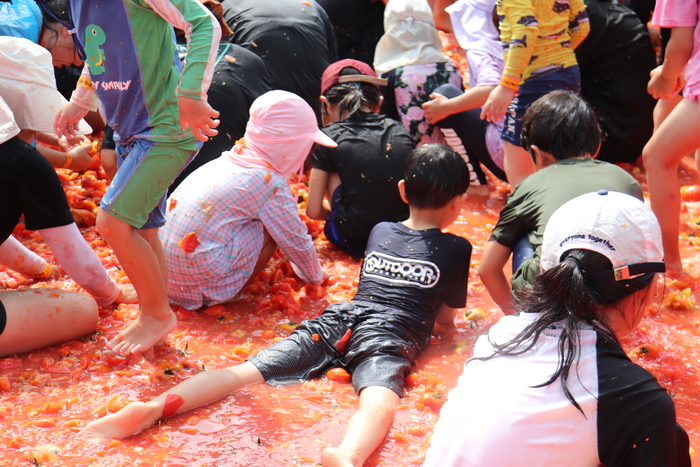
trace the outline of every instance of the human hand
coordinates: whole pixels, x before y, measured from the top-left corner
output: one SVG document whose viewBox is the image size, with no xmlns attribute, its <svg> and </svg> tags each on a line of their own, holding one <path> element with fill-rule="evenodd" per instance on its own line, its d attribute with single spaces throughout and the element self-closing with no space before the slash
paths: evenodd
<svg viewBox="0 0 700 467">
<path fill-rule="evenodd" d="M 663 72 L 663 65 L 657 67 L 650 72 L 650 80 L 647 87 L 647 91 L 656 99 L 668 99 L 677 94 L 684 85 L 684 80 L 680 77 L 673 79 L 666 77 Z"/>
<path fill-rule="evenodd" d="M 450 116 L 451 114 L 448 103 L 449 99 L 443 95 L 436 93 L 432 93 L 429 97 L 433 100 L 423 103 L 421 107 L 424 109 L 424 114 L 429 123 L 434 124 Z"/>
<path fill-rule="evenodd" d="M 92 143 L 88 142 L 77 145 L 68 151 L 72 159 L 70 166 L 68 168 L 74 171 L 83 171 L 89 168 L 95 161 L 94 157 L 89 153 L 92 149 Z"/>
<path fill-rule="evenodd" d="M 68 101 L 56 114 L 54 121 L 54 131 L 59 138 L 64 137 L 72 138 L 76 136 L 79 129 L 79 121 L 86 116 L 88 112 L 88 110 Z"/>
<path fill-rule="evenodd" d="M 82 135 L 78 135 L 70 138 L 62 137 L 58 139 L 58 145 L 62 151 L 67 152 L 72 148 L 77 145 L 85 143 L 90 143 L 90 139 L 86 136 Z"/>
<path fill-rule="evenodd" d="M 219 124 L 219 120 L 215 119 L 219 116 L 219 112 L 215 110 L 204 100 L 199 100 L 180 96 L 178 102 L 180 114 L 180 123 L 184 131 L 189 127 L 192 131 L 196 139 L 203 141 L 207 141 L 209 136 L 215 136 L 219 133 L 215 129 Z"/>
<path fill-rule="evenodd" d="M 516 92 L 516 90 L 498 84 L 491 92 L 487 100 L 482 109 L 480 116 L 482 120 L 484 119 L 490 122 L 495 122 L 503 120 L 506 112 Z"/>
</svg>

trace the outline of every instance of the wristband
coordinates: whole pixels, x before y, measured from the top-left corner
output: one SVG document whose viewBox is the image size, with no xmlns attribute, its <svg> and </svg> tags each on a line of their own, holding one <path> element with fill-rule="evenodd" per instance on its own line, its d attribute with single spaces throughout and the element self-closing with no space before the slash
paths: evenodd
<svg viewBox="0 0 700 467">
<path fill-rule="evenodd" d="M 499 83 L 500 85 L 511 89 L 518 90 L 519 86 L 519 82 L 516 80 L 507 76 L 503 75 L 501 78 Z"/>
<path fill-rule="evenodd" d="M 88 78 L 84 76 L 82 76 L 77 80 L 77 85 L 79 85 L 84 87 L 92 91 L 94 91 L 94 87 L 92 81 Z"/>
<path fill-rule="evenodd" d="M 66 160 L 62 168 L 66 169 L 70 167 L 71 164 L 73 159 L 69 152 L 65 152 Z"/>
<path fill-rule="evenodd" d="M 52 267 L 51 265 L 47 263 L 45 268 L 41 271 L 34 273 L 31 274 L 31 278 L 32 277 L 36 279 L 41 279 L 46 278 L 51 276 L 52 272 Z"/>
</svg>

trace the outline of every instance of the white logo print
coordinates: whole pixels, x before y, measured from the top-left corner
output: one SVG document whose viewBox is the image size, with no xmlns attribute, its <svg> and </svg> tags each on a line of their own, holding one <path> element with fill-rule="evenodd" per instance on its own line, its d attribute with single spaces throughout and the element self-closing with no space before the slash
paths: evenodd
<svg viewBox="0 0 700 467">
<path fill-rule="evenodd" d="M 395 284 L 413 285 L 424 288 L 431 288 L 437 284 L 440 276 L 440 270 L 436 265 L 430 262 L 418 260 L 410 260 L 394 257 L 376 252 L 371 252 L 365 259 L 363 267 L 363 275 L 374 278 L 380 279 Z"/>
</svg>

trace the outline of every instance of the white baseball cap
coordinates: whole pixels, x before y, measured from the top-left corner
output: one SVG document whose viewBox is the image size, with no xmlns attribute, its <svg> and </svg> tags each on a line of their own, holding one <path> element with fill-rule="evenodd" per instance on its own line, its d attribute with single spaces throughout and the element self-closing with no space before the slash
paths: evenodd
<svg viewBox="0 0 700 467">
<path fill-rule="evenodd" d="M 656 272 L 665 272 L 660 226 L 652 210 L 637 198 L 626 194 L 604 190 L 582 195 L 567 202 L 552 214 L 545 229 L 542 248 L 541 270 L 547 270 L 558 264 L 566 250 L 581 249 L 596 251 L 609 259 L 613 266 L 613 270 L 586 274 L 586 278 L 603 282 L 625 280 L 641 275 Z"/>
<path fill-rule="evenodd" d="M 51 55 L 48 50 L 26 39 L 6 36 L 0 36 L 0 96 L 6 103 L 14 115 L 14 119 L 19 128 L 52 133 L 54 117 L 58 111 L 68 101 L 57 91 Z M 93 131 L 85 121 L 81 119 L 78 134 L 89 134 Z"/>
</svg>

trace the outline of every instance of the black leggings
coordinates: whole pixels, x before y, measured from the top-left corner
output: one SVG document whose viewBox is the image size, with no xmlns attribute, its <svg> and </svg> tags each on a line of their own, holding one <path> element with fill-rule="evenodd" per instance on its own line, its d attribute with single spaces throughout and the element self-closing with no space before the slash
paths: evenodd
<svg viewBox="0 0 700 467">
<path fill-rule="evenodd" d="M 448 145 L 461 154 L 466 151 L 472 169 L 482 186 L 486 183 L 486 176 L 478 163 L 484 164 L 498 179 L 507 182 L 505 172 L 495 164 L 487 148 L 485 139 L 486 131 L 489 122 L 480 118 L 481 108 L 477 108 L 452 115 L 437 123 L 443 134 Z M 444 84 L 437 88 L 434 92 L 449 98 L 454 98 L 464 93 L 460 89 L 450 84 Z"/>
</svg>

